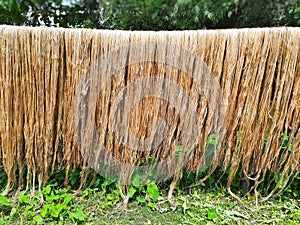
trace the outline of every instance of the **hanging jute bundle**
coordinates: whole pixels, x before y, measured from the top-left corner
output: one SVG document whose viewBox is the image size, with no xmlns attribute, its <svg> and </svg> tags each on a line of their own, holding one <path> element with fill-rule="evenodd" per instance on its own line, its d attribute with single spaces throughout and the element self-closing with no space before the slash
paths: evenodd
<svg viewBox="0 0 300 225">
<path fill-rule="evenodd" d="M 183 167 L 192 173 L 202 168 L 209 168 L 205 179 L 219 166 L 230 170 L 227 185 L 229 192 L 234 179 L 241 170 L 245 178 L 253 183 L 252 189 L 258 197 L 257 189 L 268 174 L 274 174 L 277 183 L 262 200 L 279 194 L 300 170 L 300 28 L 269 28 L 187 31 L 163 31 L 159 32 L 117 31 L 81 29 L 41 28 L 0 26 L 0 164 L 6 173 L 8 180 L 4 194 L 8 193 L 13 187 L 35 188 L 37 181 L 40 189 L 57 167 L 66 168 L 65 184 L 67 184 L 69 171 L 81 166 L 81 184 L 85 184 L 88 172 L 90 168 L 110 179 L 115 179 L 125 186 L 129 185 L 133 177 L 138 175 L 145 180 L 152 179 L 158 182 L 171 178 L 170 197 Z M 209 138 L 214 140 L 208 145 Z"/>
</svg>

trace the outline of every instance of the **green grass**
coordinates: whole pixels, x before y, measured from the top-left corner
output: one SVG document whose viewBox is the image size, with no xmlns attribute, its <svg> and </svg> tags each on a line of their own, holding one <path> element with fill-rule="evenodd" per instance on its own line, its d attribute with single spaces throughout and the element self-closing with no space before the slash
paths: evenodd
<svg viewBox="0 0 300 225">
<path fill-rule="evenodd" d="M 37 192 L 35 197 L 30 200 L 30 195 L 22 192 L 17 200 L 12 197 L 6 199 L 5 197 L 0 198 L 0 224 L 158 224 L 268 224 L 299 224 L 300 220 L 300 200 L 283 197 L 269 200 L 269 201 L 256 207 L 250 200 L 245 202 L 253 211 L 245 208 L 239 203 L 229 196 L 229 194 L 222 190 L 207 190 L 198 188 L 192 190 L 190 194 L 179 191 L 179 193 L 175 193 L 173 207 L 169 204 L 166 198 L 166 191 L 160 191 L 160 196 L 155 201 L 147 197 L 146 189 L 135 193 L 135 198 L 130 200 L 126 211 L 119 203 L 122 202 L 118 189 L 113 186 L 108 190 L 90 189 L 86 189 L 82 192 L 77 194 L 67 189 L 59 188 L 55 185 L 49 185 L 44 188 L 43 193 L 45 201 L 42 206 Z"/>
</svg>

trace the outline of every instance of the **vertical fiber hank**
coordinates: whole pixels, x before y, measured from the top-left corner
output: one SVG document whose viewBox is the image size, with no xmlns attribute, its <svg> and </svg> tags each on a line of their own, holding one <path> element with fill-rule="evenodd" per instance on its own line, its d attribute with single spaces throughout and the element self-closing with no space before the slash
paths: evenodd
<svg viewBox="0 0 300 225">
<path fill-rule="evenodd" d="M 263 170 L 263 175 L 265 175 L 268 169 L 275 173 L 276 185 L 266 197 L 261 201 L 265 201 L 272 196 L 279 196 L 290 181 L 299 171 L 299 130 L 300 124 L 298 107 L 294 104 L 299 101 L 299 74 L 297 73 L 299 70 L 299 43 L 300 37 L 299 30 L 287 30 L 283 45 L 282 46 L 283 56 L 277 70 L 278 71 L 273 102 L 272 103 L 272 124 L 270 130 L 272 134 L 267 143 L 270 143 L 270 151 L 265 152 L 263 164 L 268 165 Z M 260 179 L 263 181 L 264 176 Z M 291 117 L 293 118 L 291 122 Z"/>
<path fill-rule="evenodd" d="M 18 113 L 15 109 L 21 103 L 17 101 L 20 100 L 16 92 L 17 92 L 15 84 L 19 82 L 18 78 L 18 72 L 20 69 L 20 65 L 18 55 L 19 48 L 18 47 L 18 36 L 17 34 L 18 30 L 12 27 L 2 27 L 1 30 L 0 49 L 1 47 L 1 75 L 0 79 L 1 85 L 1 125 L 0 132 L 1 139 L 2 163 L 8 179 L 6 188 L 3 192 L 3 194 L 6 194 L 12 189 L 16 182 L 17 154 L 17 138 L 21 136 L 14 135 L 17 134 L 18 122 L 19 118 L 15 118 Z M 7 41 L 8 38 L 11 41 Z"/>
<path fill-rule="evenodd" d="M 65 92 L 64 102 L 63 131 L 65 135 L 64 140 L 63 158 L 66 162 L 66 170 L 65 185 L 69 184 L 68 183 L 68 177 L 70 166 L 73 165 L 74 170 L 77 165 L 82 165 L 83 170 L 81 174 L 81 186 L 84 185 L 89 167 L 87 163 L 88 151 L 91 151 L 91 149 L 81 149 L 81 152 L 77 152 L 80 150 L 76 146 L 77 143 L 73 143 L 74 139 L 73 119 L 74 109 L 73 105 L 74 101 L 74 96 L 76 85 L 83 75 L 85 75 L 90 64 L 91 41 L 93 36 L 93 31 L 89 30 L 80 29 L 75 31 L 71 30 L 65 31 L 65 46 L 66 50 L 65 54 L 66 66 L 66 73 L 64 77 L 64 94 Z"/>
<path fill-rule="evenodd" d="M 43 158 L 43 171 L 41 171 L 43 175 L 42 180 L 44 182 L 48 181 L 49 173 L 52 168 L 54 152 L 55 148 L 54 143 L 57 142 L 57 127 L 61 127 L 59 126 L 60 121 L 58 115 L 59 110 L 58 109 L 62 103 L 58 97 L 58 96 L 62 94 L 60 89 L 62 80 L 62 75 L 60 69 L 62 65 L 61 59 L 63 55 L 61 47 L 64 43 L 63 34 L 62 30 L 52 30 L 43 33 L 46 44 L 44 48 L 47 54 L 45 55 L 44 74 L 44 86 L 45 92 L 44 109 L 45 107 L 44 121 L 45 125 L 44 130 L 44 150 L 42 158 Z"/>
</svg>

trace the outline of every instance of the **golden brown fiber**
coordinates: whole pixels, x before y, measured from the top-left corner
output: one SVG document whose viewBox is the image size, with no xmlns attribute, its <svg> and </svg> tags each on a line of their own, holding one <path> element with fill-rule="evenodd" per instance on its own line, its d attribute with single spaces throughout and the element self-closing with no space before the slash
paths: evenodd
<svg viewBox="0 0 300 225">
<path fill-rule="evenodd" d="M 4 194 L 9 192 L 13 187 L 23 188 L 26 175 L 26 189 L 34 187 L 37 181 L 40 187 L 46 182 L 57 166 L 65 166 L 67 173 L 64 183 L 68 184 L 68 172 L 78 166 L 82 167 L 82 185 L 85 184 L 89 168 L 99 169 L 99 164 L 105 164 L 105 168 L 113 167 L 115 171 L 106 171 L 108 176 L 117 172 L 120 180 L 130 180 L 138 165 L 149 165 L 148 170 L 165 171 L 158 176 L 173 177 L 180 169 L 176 163 L 193 172 L 208 164 L 205 160 L 205 150 L 207 146 L 207 139 L 220 128 L 225 133 L 220 133 L 219 149 L 211 165 L 209 174 L 219 165 L 230 170 L 227 186 L 229 190 L 234 179 L 240 168 L 247 180 L 252 180 L 254 184 L 252 188 L 258 197 L 257 189 L 267 174 L 272 173 L 279 182 L 262 201 L 273 195 L 278 195 L 300 169 L 300 28 L 266 28 L 195 31 L 164 31 L 158 32 L 116 31 L 81 29 L 32 28 L 28 27 L 0 26 L 0 164 L 7 174 L 8 180 Z M 184 95 L 188 95 L 195 105 L 197 131 L 185 129 L 195 126 L 187 125 L 184 115 L 189 116 Z M 182 153 L 176 156 L 176 148 L 184 140 L 190 140 L 188 135 L 197 135 L 195 144 L 187 154 Z M 218 93 L 213 91 L 213 82 L 203 76 L 195 83 L 193 74 L 200 71 L 212 77 L 217 81 L 220 88 Z M 76 103 L 83 110 L 92 111 L 93 117 L 84 118 L 77 113 Z M 124 104 L 122 109 L 115 108 L 114 103 L 124 89 Z M 226 106 L 223 124 L 220 105 L 217 101 L 220 94 Z M 85 101 L 78 103 L 76 98 L 78 89 L 85 92 Z M 151 96 L 142 99 L 143 93 L 151 93 L 155 90 L 166 98 Z M 175 106 L 165 99 L 170 100 L 172 93 L 179 93 L 180 89 L 183 94 L 171 97 L 179 104 Z M 162 118 L 166 124 L 165 130 L 157 129 L 162 123 L 154 118 Z M 106 147 L 95 152 L 95 140 Z M 131 89 L 137 81 L 144 85 L 142 89 Z M 137 100 L 135 105 L 126 105 L 126 99 Z M 151 168 L 153 162 L 166 161 L 155 168 Z M 115 54 L 113 60 L 105 62 L 111 52 Z M 125 122 L 122 112 L 131 112 Z M 84 90 L 82 81 L 87 81 L 89 89 Z M 81 116 L 81 122 L 73 123 L 76 116 Z M 163 59 L 173 60 L 173 65 L 168 65 Z M 100 80 L 104 84 L 100 90 L 96 83 Z M 111 74 L 110 79 L 105 82 L 105 74 Z M 97 101 L 95 106 L 90 104 L 95 96 Z M 101 71 L 99 77 L 89 75 Z M 129 132 L 134 133 L 138 140 L 132 138 Z M 176 174 L 174 182 L 181 177 Z M 166 80 L 171 81 L 166 89 Z M 152 151 L 137 151 L 144 148 Z M 138 149 L 129 148 L 134 144 Z M 178 112 L 177 107 L 186 113 Z M 196 64 L 200 60 L 204 65 Z M 90 90 L 97 90 L 96 95 Z M 122 129 L 122 136 L 117 136 Z M 113 68 L 117 64 L 121 68 Z M 131 127 L 127 131 L 124 126 Z M 149 128 L 151 121 L 153 126 Z M 82 131 L 85 135 L 77 132 Z"/>
</svg>

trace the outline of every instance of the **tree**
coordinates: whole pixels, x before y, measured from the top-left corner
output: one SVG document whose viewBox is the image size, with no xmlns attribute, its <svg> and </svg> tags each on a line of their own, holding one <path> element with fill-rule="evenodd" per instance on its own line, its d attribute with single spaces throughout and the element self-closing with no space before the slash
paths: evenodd
<svg viewBox="0 0 300 225">
<path fill-rule="evenodd" d="M 300 26 L 300 5 L 297 0 L 290 0 L 286 1 L 278 0 L 267 0 L 263 1 L 251 0 L 185 0 L 128 0 L 124 1 L 118 0 L 91 0 L 85 1 L 81 0 L 73 1 L 69 4 L 63 4 L 62 0 L 57 0 L 49 2 L 40 0 L 12 0 L 8 1 L 0 0 L 0 24 L 24 25 L 37 26 L 82 27 L 104 29 L 145 30 L 179 30 L 228 28 L 251 27 L 274 26 Z"/>
</svg>

